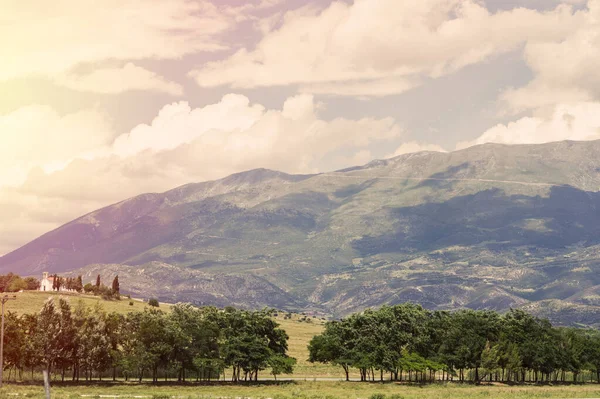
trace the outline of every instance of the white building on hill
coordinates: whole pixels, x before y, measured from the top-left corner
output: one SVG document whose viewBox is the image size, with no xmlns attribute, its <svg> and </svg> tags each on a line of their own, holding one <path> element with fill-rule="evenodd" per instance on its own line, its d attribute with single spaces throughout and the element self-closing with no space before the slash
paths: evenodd
<svg viewBox="0 0 600 399">
<path fill-rule="evenodd" d="M 43 276 L 40 285 L 40 291 L 53 291 L 53 287 L 54 277 L 52 276 L 48 276 L 48 272 L 43 272 Z"/>
<path fill-rule="evenodd" d="M 46 272 L 43 272 L 42 281 L 41 279 L 40 286 L 40 291 L 56 291 L 53 287 L 54 282 L 54 278 L 55 277 L 47 275 L 50 273 Z M 68 289 L 64 286 L 65 282 L 63 279 L 63 283 L 58 291 L 63 292 L 75 292 L 77 291 L 72 289 Z"/>
</svg>

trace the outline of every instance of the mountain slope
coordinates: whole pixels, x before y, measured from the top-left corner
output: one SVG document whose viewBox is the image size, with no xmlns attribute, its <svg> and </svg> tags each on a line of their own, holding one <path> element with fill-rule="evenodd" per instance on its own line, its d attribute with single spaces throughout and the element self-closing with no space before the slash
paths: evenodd
<svg viewBox="0 0 600 399">
<path fill-rule="evenodd" d="M 37 275 L 43 270 L 62 273 L 84 267 L 95 272 L 104 268 L 129 276 L 133 293 L 143 295 L 158 280 L 161 284 L 157 295 L 170 300 L 184 300 L 222 305 L 271 306 L 297 310 L 308 309 L 339 315 L 371 306 L 412 300 L 434 309 L 450 309 L 460 307 L 504 309 L 521 306 L 540 310 L 541 301 L 560 301 L 558 320 L 567 323 L 586 322 L 593 318 L 580 314 L 596 314 L 600 258 L 600 141 L 588 142 L 565 142 L 524 146 L 484 145 L 450 153 L 425 152 L 409 154 L 331 173 L 297 176 L 266 170 L 243 172 L 217 181 L 191 184 L 160 194 L 145 194 L 91 213 L 65 225 L 0 258 L 0 270 Z M 131 270 L 154 270 L 148 276 Z"/>
</svg>

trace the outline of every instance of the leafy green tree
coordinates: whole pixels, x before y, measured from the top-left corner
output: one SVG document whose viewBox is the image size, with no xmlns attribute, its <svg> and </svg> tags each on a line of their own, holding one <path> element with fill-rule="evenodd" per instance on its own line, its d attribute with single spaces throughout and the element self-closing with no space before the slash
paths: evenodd
<svg viewBox="0 0 600 399">
<path fill-rule="evenodd" d="M 69 339 L 68 338 L 72 330 L 70 326 L 66 324 L 70 319 L 70 306 L 65 298 L 60 298 L 58 304 L 50 297 L 44 304 L 38 316 L 37 322 L 32 339 L 34 343 L 34 350 L 38 352 L 40 356 L 40 365 L 45 368 L 49 375 L 56 364 L 60 365 L 64 358 L 66 358 L 70 349 Z"/>
<path fill-rule="evenodd" d="M 40 281 L 33 277 L 28 277 L 24 279 L 25 285 L 25 290 L 39 290 L 40 286 Z"/>
<path fill-rule="evenodd" d="M 353 359 L 352 346 L 356 335 L 347 321 L 332 321 L 326 323 L 324 333 L 313 337 L 308 346 L 309 352 L 309 362 L 329 363 L 343 367 L 347 382 L 349 379 L 349 372 L 354 360 Z"/>
<path fill-rule="evenodd" d="M 296 359 L 288 356 L 278 354 L 270 357 L 268 361 L 268 364 L 271 369 L 271 373 L 274 377 L 277 381 L 277 375 L 284 374 L 292 374 L 296 363 Z"/>
<path fill-rule="evenodd" d="M 5 316 L 4 345 L 4 364 L 5 368 L 23 370 L 26 364 L 25 361 L 26 332 L 23 320 L 14 313 L 9 311 Z"/>
<path fill-rule="evenodd" d="M 489 341 L 488 341 L 481 355 L 481 367 L 483 371 L 482 379 L 485 379 L 487 375 L 492 379 L 492 375 L 498 371 L 500 358 L 498 345 L 492 346 Z"/>
</svg>

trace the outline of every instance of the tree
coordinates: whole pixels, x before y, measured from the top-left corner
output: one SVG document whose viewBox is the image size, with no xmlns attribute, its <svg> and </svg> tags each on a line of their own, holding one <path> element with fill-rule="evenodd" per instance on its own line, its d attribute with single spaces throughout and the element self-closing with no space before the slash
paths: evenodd
<svg viewBox="0 0 600 399">
<path fill-rule="evenodd" d="M 38 316 L 33 338 L 34 346 L 34 350 L 38 352 L 41 358 L 40 362 L 49 376 L 53 367 L 61 362 L 67 356 L 70 349 L 71 342 L 70 335 L 74 329 L 69 325 L 71 318 L 70 314 L 71 310 L 69 303 L 64 298 L 60 298 L 57 306 L 53 298 L 49 298 L 44 304 Z"/>
<path fill-rule="evenodd" d="M 96 289 L 98 289 L 99 290 L 101 286 L 101 278 L 100 274 L 98 274 L 96 280 L 96 285 L 95 283 Z"/>
<path fill-rule="evenodd" d="M 308 346 L 309 352 L 309 361 L 312 363 L 316 362 L 325 363 L 329 363 L 341 366 L 346 374 L 346 381 L 349 381 L 349 369 L 352 362 L 349 345 L 350 341 L 343 341 L 348 338 L 349 329 L 340 322 L 336 321 L 326 323 L 324 333 L 316 336 L 312 338 Z"/>
<path fill-rule="evenodd" d="M 120 292 L 120 289 L 118 275 L 113 279 L 112 286 L 112 290 L 115 296 L 119 296 Z"/>
<path fill-rule="evenodd" d="M 296 363 L 296 359 L 291 357 L 277 354 L 279 355 L 274 355 L 269 358 L 268 364 L 271 369 L 271 373 L 277 381 L 277 375 L 284 374 L 292 374 L 294 367 Z"/>
<path fill-rule="evenodd" d="M 82 276 L 80 275 L 79 274 L 76 280 L 74 288 L 77 292 L 81 293 L 84 288 L 84 286 L 82 280 Z"/>
<path fill-rule="evenodd" d="M 26 338 L 25 327 L 22 319 L 18 317 L 15 313 L 9 311 L 5 317 L 4 344 L 4 367 L 10 369 L 15 368 L 22 370 L 25 365 L 25 352 Z"/>
<path fill-rule="evenodd" d="M 499 358 L 500 360 L 498 345 L 492 347 L 489 341 L 488 341 L 481 355 L 481 366 L 483 373 L 482 379 L 484 379 L 489 375 L 491 380 L 493 374 L 496 373 L 499 367 Z"/>
</svg>

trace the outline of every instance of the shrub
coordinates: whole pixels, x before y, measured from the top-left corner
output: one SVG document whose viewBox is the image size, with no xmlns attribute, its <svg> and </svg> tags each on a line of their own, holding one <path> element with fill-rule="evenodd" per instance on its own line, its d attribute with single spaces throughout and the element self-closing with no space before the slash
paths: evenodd
<svg viewBox="0 0 600 399">
<path fill-rule="evenodd" d="M 134 302 L 133 301 L 129 301 L 129 306 L 133 306 L 134 304 Z"/>
<path fill-rule="evenodd" d="M 155 298 L 151 298 L 150 300 L 149 298 L 148 305 L 154 307 L 159 307 L 159 303 L 157 299 Z"/>
</svg>

